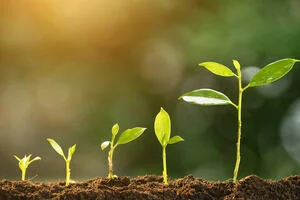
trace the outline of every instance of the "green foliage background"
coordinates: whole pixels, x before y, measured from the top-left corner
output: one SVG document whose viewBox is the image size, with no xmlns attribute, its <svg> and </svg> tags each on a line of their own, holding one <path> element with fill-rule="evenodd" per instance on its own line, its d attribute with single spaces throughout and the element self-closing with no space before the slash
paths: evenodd
<svg viewBox="0 0 300 200">
<path fill-rule="evenodd" d="M 245 69 L 246 79 L 252 71 L 278 59 L 289 57 L 300 59 L 300 2 L 296 0 L 280 1 L 276 0 L 256 1 L 218 0 L 208 1 L 190 0 L 186 1 L 172 0 L 136 1 L 98 1 L 94 0 L 69 2 L 32 0 L 23 2 L 9 1 L 0 4 L 0 155 L 1 161 L 0 178 L 18 179 L 19 175 L 18 166 L 12 155 L 22 156 L 26 153 L 42 157 L 42 161 L 32 164 L 27 173 L 29 177 L 40 181 L 64 179 L 64 163 L 50 148 L 45 138 L 53 138 L 65 149 L 76 142 L 77 148 L 71 163 L 71 178 L 78 180 L 107 175 L 107 155 L 99 149 L 101 142 L 110 138 L 111 126 L 118 122 L 122 130 L 136 126 L 147 127 L 146 132 L 136 141 L 116 150 L 115 155 L 115 174 L 133 176 L 148 174 L 162 174 L 161 147 L 155 137 L 153 123 L 156 114 L 162 106 L 170 115 L 172 123 L 172 135 L 181 135 L 186 141 L 168 148 L 168 173 L 171 178 L 180 177 L 190 174 L 209 180 L 225 180 L 232 177 L 235 160 L 235 146 L 237 133 L 236 112 L 232 107 L 199 107 L 176 100 L 181 94 L 199 88 L 212 88 L 227 94 L 234 102 L 237 97 L 236 81 L 220 77 L 216 77 L 207 71 L 198 67 L 198 62 L 213 61 L 225 64 L 233 69 L 232 59 L 237 59 Z M 300 73 L 299 64 L 283 79 L 273 84 L 246 91 L 244 98 L 240 177 L 252 174 L 275 179 L 299 173 L 300 153 L 300 104 L 299 97 Z"/>
</svg>

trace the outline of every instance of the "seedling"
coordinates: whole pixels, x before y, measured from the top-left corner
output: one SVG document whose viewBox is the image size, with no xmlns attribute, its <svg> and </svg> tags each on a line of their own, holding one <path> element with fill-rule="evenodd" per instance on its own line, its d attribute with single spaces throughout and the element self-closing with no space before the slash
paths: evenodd
<svg viewBox="0 0 300 200">
<path fill-rule="evenodd" d="M 204 67 L 211 72 L 217 75 L 227 77 L 236 77 L 238 81 L 238 100 L 237 104 L 233 103 L 227 96 L 220 92 L 210 89 L 200 89 L 189 92 L 184 94 L 179 98 L 189 103 L 196 104 L 204 106 L 225 105 L 230 105 L 234 106 L 237 110 L 238 114 L 237 118 L 238 126 L 237 149 L 236 161 L 233 178 L 233 182 L 236 184 L 240 161 L 240 145 L 242 125 L 242 101 L 243 93 L 246 89 L 271 83 L 281 78 L 289 72 L 292 68 L 296 62 L 300 62 L 300 60 L 286 58 L 274 62 L 267 65 L 255 74 L 248 84 L 244 88 L 242 85 L 242 75 L 239 62 L 233 59 L 233 64 L 236 70 L 236 73 L 232 72 L 229 68 L 224 65 L 214 62 L 203 62 L 198 65 Z"/>
<path fill-rule="evenodd" d="M 171 129 L 171 123 L 169 115 L 163 108 L 161 108 L 155 119 L 154 126 L 155 133 L 158 140 L 162 147 L 163 170 L 163 176 L 164 184 L 168 184 L 167 176 L 167 172 L 166 153 L 166 148 L 168 144 L 172 144 L 177 143 L 181 141 L 184 141 L 184 139 L 179 136 L 174 136 L 171 138 L 170 139 Z"/>
<path fill-rule="evenodd" d="M 71 174 L 70 164 L 72 157 L 76 149 L 76 144 L 75 144 L 71 147 L 68 150 L 68 157 L 66 157 L 62 149 L 58 143 L 54 140 L 49 138 L 47 138 L 47 140 L 55 151 L 60 155 L 62 156 L 65 161 L 66 165 L 66 181 L 65 185 L 68 186 L 70 182 L 70 172 Z"/>
<path fill-rule="evenodd" d="M 108 153 L 108 161 L 109 171 L 108 178 L 111 179 L 117 177 L 117 176 L 113 174 L 113 154 L 116 147 L 121 144 L 125 144 L 130 142 L 136 139 L 143 134 L 143 133 L 146 129 L 147 128 L 137 127 L 130 129 L 125 130 L 119 137 L 115 145 L 114 142 L 115 138 L 119 131 L 119 126 L 120 125 L 116 124 L 112 127 L 112 136 L 111 141 L 105 141 L 101 144 L 101 148 L 103 151 L 106 147 L 110 146 L 110 149 Z"/>
<path fill-rule="evenodd" d="M 22 178 L 23 182 L 25 180 L 26 172 L 27 169 L 30 164 L 35 161 L 40 160 L 41 160 L 41 157 L 35 157 L 34 159 L 30 160 L 31 156 L 33 155 L 31 154 L 27 156 L 25 155 L 22 159 L 15 155 L 14 156 L 19 162 L 19 167 L 22 173 Z"/>
</svg>

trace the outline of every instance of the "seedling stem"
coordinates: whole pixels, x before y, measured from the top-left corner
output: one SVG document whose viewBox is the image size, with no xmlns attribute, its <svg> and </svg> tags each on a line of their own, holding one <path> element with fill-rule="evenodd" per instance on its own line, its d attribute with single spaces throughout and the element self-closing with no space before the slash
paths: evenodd
<svg viewBox="0 0 300 200">
<path fill-rule="evenodd" d="M 110 144 L 110 149 L 108 153 L 108 159 L 109 171 L 108 178 L 110 178 L 110 179 L 114 177 L 113 172 L 113 154 L 115 147 L 113 144 L 114 144 L 115 137 L 114 133 L 112 136 L 112 140 Z"/>
<path fill-rule="evenodd" d="M 167 177 L 167 171 L 166 156 L 166 146 L 167 145 L 163 146 L 162 150 L 163 164 L 163 175 L 164 183 L 167 184 L 168 184 Z"/>
<path fill-rule="evenodd" d="M 242 120 L 242 100 L 244 88 L 243 90 L 242 85 L 242 74 L 240 68 L 237 68 L 237 76 L 239 88 L 238 103 L 237 109 L 238 111 L 238 130 L 237 147 L 237 154 L 235 167 L 234 172 L 233 181 L 235 184 L 237 180 L 238 170 L 239 172 L 240 158 L 240 144 L 241 138 Z"/>
</svg>

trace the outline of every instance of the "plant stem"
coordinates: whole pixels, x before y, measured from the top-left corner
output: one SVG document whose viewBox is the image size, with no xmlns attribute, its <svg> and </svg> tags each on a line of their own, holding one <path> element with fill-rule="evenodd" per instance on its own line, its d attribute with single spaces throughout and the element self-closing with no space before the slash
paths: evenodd
<svg viewBox="0 0 300 200">
<path fill-rule="evenodd" d="M 163 163 L 163 176 L 164 184 L 168 185 L 167 176 L 167 171 L 166 156 L 166 145 L 162 147 L 162 151 Z"/>
<path fill-rule="evenodd" d="M 113 156 L 113 152 L 114 148 L 111 148 L 109 152 L 108 153 L 108 159 L 109 171 L 108 178 L 111 179 L 113 178 L 113 161 L 112 163 Z"/>
<path fill-rule="evenodd" d="M 25 179 L 26 171 L 26 169 L 22 169 L 22 181 L 26 180 Z"/>
<path fill-rule="evenodd" d="M 244 89 L 242 87 L 242 75 L 240 69 L 237 70 L 238 76 L 239 93 L 238 98 L 238 107 L 237 105 L 238 113 L 238 133 L 237 144 L 236 142 L 237 149 L 236 162 L 234 171 L 233 182 L 236 183 L 237 181 L 237 177 L 239 169 L 240 161 L 240 142 L 241 138 L 242 120 L 242 97 Z"/>
<path fill-rule="evenodd" d="M 108 178 L 110 179 L 114 178 L 113 171 L 113 152 L 117 145 L 114 146 L 115 134 L 112 134 L 112 139 L 110 143 L 110 151 L 108 153 L 108 159 L 109 171 Z"/>
<path fill-rule="evenodd" d="M 64 185 L 68 186 L 70 181 L 70 171 L 71 173 L 70 165 L 70 160 L 66 160 L 66 184 Z"/>
</svg>

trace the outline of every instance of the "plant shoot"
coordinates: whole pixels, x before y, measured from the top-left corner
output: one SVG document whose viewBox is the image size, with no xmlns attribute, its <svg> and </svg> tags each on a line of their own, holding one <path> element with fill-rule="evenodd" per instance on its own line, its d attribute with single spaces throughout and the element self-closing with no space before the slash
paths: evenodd
<svg viewBox="0 0 300 200">
<path fill-rule="evenodd" d="M 146 129 L 147 128 L 137 127 L 130 129 L 125 130 L 119 137 L 116 143 L 114 143 L 116 135 L 118 134 L 119 130 L 119 126 L 118 124 L 114 124 L 111 131 L 112 133 L 112 137 L 110 141 L 104 141 L 101 145 L 101 149 L 103 150 L 109 146 L 110 146 L 110 149 L 108 153 L 108 163 L 109 169 L 108 178 L 111 179 L 117 177 L 117 176 L 113 174 L 113 154 L 116 147 L 121 144 L 125 144 L 130 142 L 136 139 L 143 134 Z"/>
<path fill-rule="evenodd" d="M 41 157 L 38 157 L 38 156 L 34 158 L 31 161 L 30 159 L 32 155 L 33 154 L 31 154 L 27 156 L 25 155 L 22 159 L 15 155 L 14 156 L 19 162 L 19 167 L 22 173 L 22 181 L 24 181 L 25 180 L 26 172 L 27 169 L 30 164 L 35 161 L 40 160 L 41 160 Z"/>
<path fill-rule="evenodd" d="M 55 151 L 60 155 L 62 156 L 65 161 L 66 165 L 66 181 L 65 185 L 68 186 L 70 182 L 70 172 L 71 174 L 70 164 L 72 157 L 76 149 L 76 144 L 75 144 L 71 147 L 68 150 L 68 157 L 66 157 L 62 149 L 58 143 L 54 140 L 49 138 L 47 138 L 47 140 Z"/>
<path fill-rule="evenodd" d="M 233 77 L 237 78 L 238 82 L 238 102 L 234 103 L 224 94 L 220 92 L 210 89 L 200 89 L 189 92 L 184 94 L 179 98 L 189 103 L 194 104 L 205 106 L 224 105 L 231 105 L 237 109 L 237 113 L 238 132 L 236 148 L 237 148 L 235 169 L 233 175 L 233 182 L 236 183 L 239 169 L 240 159 L 240 144 L 242 128 L 242 100 L 244 91 L 249 88 L 263 85 L 271 83 L 281 78 L 289 72 L 293 67 L 296 62 L 300 62 L 300 60 L 286 58 L 274 62 L 267 65 L 255 74 L 247 85 L 243 87 L 242 82 L 242 75 L 239 62 L 233 59 L 233 64 L 236 70 L 236 74 L 224 65 L 214 62 L 203 62 L 198 65 L 204 67 L 211 72 L 217 75 L 227 77 Z"/>
<path fill-rule="evenodd" d="M 179 136 L 174 136 L 171 138 L 170 139 L 171 129 L 171 121 L 168 113 L 162 108 L 161 108 L 155 119 L 154 126 L 155 133 L 158 140 L 162 147 L 163 170 L 163 176 L 164 184 L 168 184 L 167 176 L 167 172 L 166 153 L 166 147 L 168 144 L 172 144 L 177 143 L 181 141 L 184 141 L 184 139 Z"/>
</svg>

